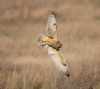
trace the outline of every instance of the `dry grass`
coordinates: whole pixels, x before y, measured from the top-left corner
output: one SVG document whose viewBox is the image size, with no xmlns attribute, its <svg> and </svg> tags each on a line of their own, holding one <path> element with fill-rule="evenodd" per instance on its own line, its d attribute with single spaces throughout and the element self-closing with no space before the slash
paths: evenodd
<svg viewBox="0 0 100 89">
<path fill-rule="evenodd" d="M 100 9 L 99 0 L 62 0 L 57 1 L 55 0 L 40 0 L 42 1 L 36 0 L 13 0 L 15 1 L 10 0 L 8 4 L 7 2 L 6 4 L 7 0 L 0 0 L 0 55 L 0 89 L 59 89 L 90 89 L 91 85 L 94 89 L 100 89 L 100 68 L 99 70 L 100 64 Z M 66 62 L 69 66 L 70 74 L 70 78 L 67 78 L 60 73 L 56 68 L 47 54 L 47 50 L 45 49 L 38 48 L 36 40 L 37 40 L 37 34 L 44 30 L 46 21 L 47 19 L 47 15 L 50 10 L 54 10 L 57 12 L 58 28 L 59 38 L 63 44 L 63 48 L 62 51 L 66 59 Z"/>
</svg>

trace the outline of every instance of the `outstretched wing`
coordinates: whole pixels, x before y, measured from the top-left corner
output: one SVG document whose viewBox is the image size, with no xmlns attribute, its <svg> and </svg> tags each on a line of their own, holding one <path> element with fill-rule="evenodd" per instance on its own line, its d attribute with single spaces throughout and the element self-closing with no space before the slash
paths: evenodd
<svg viewBox="0 0 100 89">
<path fill-rule="evenodd" d="M 57 68 L 61 71 L 67 76 L 69 77 L 68 67 L 65 62 L 65 60 L 60 52 L 51 47 L 48 47 L 48 53 L 51 58 L 55 64 Z"/>
<path fill-rule="evenodd" d="M 50 15 L 49 14 L 48 19 L 46 27 L 46 32 L 47 36 L 52 38 L 57 39 L 57 28 L 56 17 L 55 12 L 52 11 Z"/>
</svg>

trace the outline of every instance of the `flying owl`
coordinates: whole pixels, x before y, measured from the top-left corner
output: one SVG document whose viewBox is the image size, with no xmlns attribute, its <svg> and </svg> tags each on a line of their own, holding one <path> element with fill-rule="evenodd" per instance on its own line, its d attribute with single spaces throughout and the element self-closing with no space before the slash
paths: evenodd
<svg viewBox="0 0 100 89">
<path fill-rule="evenodd" d="M 46 47 L 48 50 L 48 54 L 51 58 L 54 63 L 58 69 L 68 77 L 70 76 L 69 72 L 68 71 L 68 67 L 65 62 L 65 60 L 60 51 L 61 47 L 62 47 L 62 43 L 58 40 L 57 35 L 57 26 L 56 19 L 56 15 L 54 11 L 53 11 L 49 14 L 47 22 L 46 29 L 45 33 L 42 33 L 38 35 L 38 44 L 43 47 Z"/>
</svg>

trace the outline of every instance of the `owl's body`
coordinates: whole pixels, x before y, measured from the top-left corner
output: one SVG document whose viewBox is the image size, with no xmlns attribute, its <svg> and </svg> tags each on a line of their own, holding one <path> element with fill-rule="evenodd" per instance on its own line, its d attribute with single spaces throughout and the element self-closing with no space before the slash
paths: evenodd
<svg viewBox="0 0 100 89">
<path fill-rule="evenodd" d="M 40 45 L 44 47 L 46 45 L 48 45 L 52 47 L 58 51 L 59 51 L 62 46 L 62 43 L 58 40 L 48 37 L 45 35 L 41 33 L 42 34 L 39 34 L 38 38 L 38 42 L 40 42 Z"/>
<path fill-rule="evenodd" d="M 57 35 L 57 28 L 56 17 L 55 12 L 51 12 L 51 13 L 48 17 L 48 19 L 46 27 L 46 35 L 43 34 L 38 36 L 38 41 L 41 42 L 42 47 L 43 46 L 47 45 L 48 53 L 48 54 L 51 58 L 54 63 L 58 69 L 62 72 L 67 76 L 69 77 L 68 67 L 65 62 L 65 60 L 60 52 L 60 49 L 62 46 L 61 42 L 58 40 Z"/>
</svg>

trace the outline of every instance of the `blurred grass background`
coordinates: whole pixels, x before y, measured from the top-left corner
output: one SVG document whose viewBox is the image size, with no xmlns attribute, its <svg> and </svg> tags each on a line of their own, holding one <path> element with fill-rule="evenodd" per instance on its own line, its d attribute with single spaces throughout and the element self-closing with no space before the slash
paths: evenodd
<svg viewBox="0 0 100 89">
<path fill-rule="evenodd" d="M 98 0 L 0 0 L 0 89 L 58 89 L 56 88 L 63 89 L 92 89 L 91 86 L 94 89 L 100 89 L 100 34 L 100 1 Z M 66 57 L 66 62 L 69 66 L 70 76 L 71 74 L 70 78 L 67 78 L 63 76 L 62 75 L 56 68 L 52 62 L 52 61 L 48 56 L 47 51 L 46 49 L 42 49 L 37 46 L 37 34 L 45 30 L 46 20 L 47 22 L 47 17 L 50 11 L 52 11 L 52 10 L 56 11 L 57 15 L 58 32 L 58 36 L 62 43 L 63 43 L 62 54 L 63 52 L 65 59 Z"/>
</svg>

